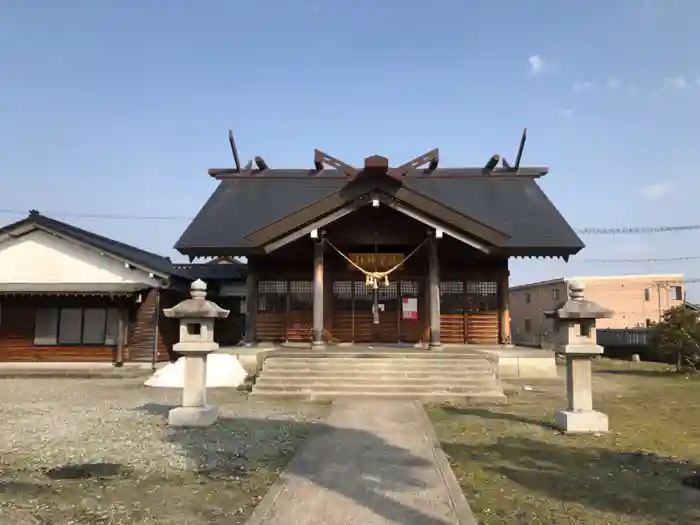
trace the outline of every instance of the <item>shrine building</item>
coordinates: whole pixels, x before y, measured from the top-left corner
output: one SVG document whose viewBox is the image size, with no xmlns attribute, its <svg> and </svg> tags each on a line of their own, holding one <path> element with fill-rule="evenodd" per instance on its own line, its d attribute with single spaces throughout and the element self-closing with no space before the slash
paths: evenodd
<svg viewBox="0 0 700 525">
<path fill-rule="evenodd" d="M 242 168 L 232 135 L 229 136 L 237 168 L 208 170 L 219 184 L 174 247 L 190 259 L 235 256 L 247 257 L 248 266 L 246 289 L 246 341 L 253 345 L 260 343 L 307 342 L 314 347 L 347 343 L 400 344 L 435 348 L 443 344 L 510 344 L 508 292 L 510 258 L 570 257 L 585 246 L 536 181 L 549 172 L 547 167 L 520 167 L 525 133 L 513 166 L 496 154 L 482 167 L 440 167 L 437 148 L 399 166 L 378 155 L 368 156 L 358 168 L 317 150 L 306 168 L 282 169 L 270 166 L 259 156 Z"/>
</svg>

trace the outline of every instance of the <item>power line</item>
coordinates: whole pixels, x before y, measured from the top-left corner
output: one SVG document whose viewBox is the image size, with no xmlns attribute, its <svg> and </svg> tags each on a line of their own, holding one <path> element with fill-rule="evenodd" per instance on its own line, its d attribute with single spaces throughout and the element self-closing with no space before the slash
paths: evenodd
<svg viewBox="0 0 700 525">
<path fill-rule="evenodd" d="M 700 225 L 678 225 L 674 226 L 637 227 L 605 228 L 592 228 L 574 229 L 577 233 L 585 235 L 606 235 L 629 234 L 651 234 L 700 230 Z"/>
<path fill-rule="evenodd" d="M 105 214 L 79 213 L 59 211 L 50 211 L 41 213 L 47 216 L 57 216 L 73 218 L 102 219 L 131 220 L 191 220 L 192 216 L 168 216 L 146 215 L 116 214 Z M 13 209 L 0 209 L 0 214 L 28 215 L 28 211 Z"/>
<path fill-rule="evenodd" d="M 700 256 L 682 256 L 680 257 L 650 258 L 614 259 L 582 259 L 582 262 L 591 263 L 646 263 L 673 262 L 684 261 L 700 260 Z"/>
<path fill-rule="evenodd" d="M 700 230 L 700 224 L 696 225 L 692 224 L 688 225 L 662 226 L 638 227 L 620 227 L 608 228 L 594 227 L 573 229 L 576 233 L 584 235 L 630 235 L 664 233 L 691 231 L 695 231 Z M 74 218 L 99 219 L 112 220 L 167 220 L 175 221 L 186 220 L 191 220 L 193 216 L 161 215 L 106 214 L 104 213 L 80 213 L 55 210 L 43 213 L 49 216 L 60 216 Z M 27 215 L 29 210 L 23 210 L 11 208 L 0 208 L 0 214 Z"/>
</svg>

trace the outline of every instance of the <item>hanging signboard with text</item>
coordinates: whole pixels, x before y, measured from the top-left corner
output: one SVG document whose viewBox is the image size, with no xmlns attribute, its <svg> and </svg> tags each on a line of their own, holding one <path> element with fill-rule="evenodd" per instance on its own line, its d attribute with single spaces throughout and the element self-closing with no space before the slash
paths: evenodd
<svg viewBox="0 0 700 525">
<path fill-rule="evenodd" d="M 415 298 L 406 297 L 402 299 L 402 318 L 405 320 L 418 320 L 418 300 L 419 299 Z"/>
<path fill-rule="evenodd" d="M 396 265 L 401 263 L 404 258 L 404 254 L 400 253 L 349 253 L 348 258 L 359 266 L 368 271 L 387 271 Z M 351 264 L 349 268 L 354 268 Z"/>
</svg>

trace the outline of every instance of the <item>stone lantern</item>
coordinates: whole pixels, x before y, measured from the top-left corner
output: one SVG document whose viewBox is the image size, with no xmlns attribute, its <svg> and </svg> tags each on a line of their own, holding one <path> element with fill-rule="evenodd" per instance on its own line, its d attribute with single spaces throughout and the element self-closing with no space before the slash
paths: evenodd
<svg viewBox="0 0 700 525">
<path fill-rule="evenodd" d="M 163 310 L 166 317 L 179 319 L 180 324 L 179 335 L 179 342 L 174 345 L 173 350 L 183 355 L 185 366 L 182 406 L 169 411 L 169 422 L 170 426 L 193 427 L 205 427 L 213 424 L 218 419 L 218 410 L 216 406 L 206 404 L 207 355 L 217 350 L 219 346 L 214 340 L 214 323 L 216 319 L 226 318 L 229 314 L 229 310 L 222 309 L 216 304 L 206 299 L 206 284 L 200 278 L 191 284 L 191 298 L 183 301 L 171 308 Z"/>
<path fill-rule="evenodd" d="M 596 343 L 596 319 L 612 317 L 613 311 L 602 307 L 595 303 L 584 299 L 585 284 L 581 282 L 573 281 L 569 283 L 570 299 L 554 311 L 545 312 L 546 316 L 555 319 L 556 340 L 554 350 L 566 357 L 568 410 L 557 410 L 555 420 L 557 427 L 568 433 L 607 432 L 609 427 L 607 415 L 593 410 L 592 399 L 592 357 L 603 354 L 603 348 Z"/>
</svg>

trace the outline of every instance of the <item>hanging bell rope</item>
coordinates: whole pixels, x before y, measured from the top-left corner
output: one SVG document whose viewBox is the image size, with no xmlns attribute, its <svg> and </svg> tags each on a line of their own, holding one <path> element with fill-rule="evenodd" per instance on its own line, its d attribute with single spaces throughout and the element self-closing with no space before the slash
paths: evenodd
<svg viewBox="0 0 700 525">
<path fill-rule="evenodd" d="M 365 275 L 366 279 L 365 282 L 366 286 L 377 289 L 379 285 L 379 282 L 383 280 L 385 286 L 389 287 L 389 276 L 398 269 L 416 253 L 417 253 L 420 248 L 429 241 L 429 237 L 426 237 L 421 243 L 397 264 L 389 269 L 384 271 L 370 271 L 363 268 L 357 264 L 326 238 L 324 240 L 329 246 L 354 267 Z"/>
</svg>

